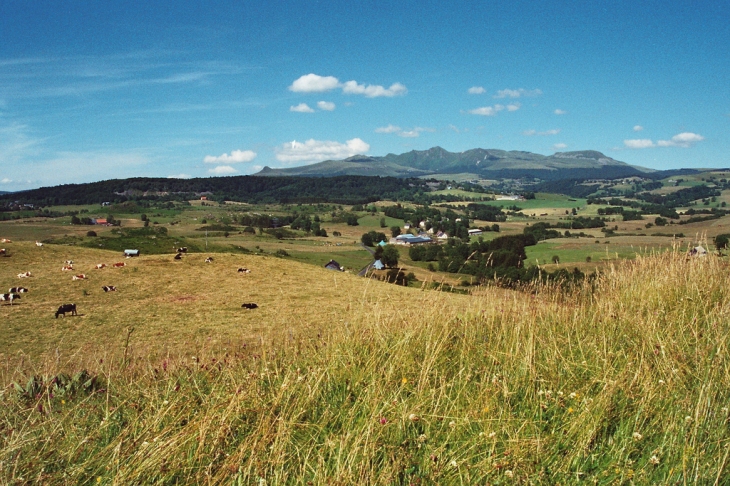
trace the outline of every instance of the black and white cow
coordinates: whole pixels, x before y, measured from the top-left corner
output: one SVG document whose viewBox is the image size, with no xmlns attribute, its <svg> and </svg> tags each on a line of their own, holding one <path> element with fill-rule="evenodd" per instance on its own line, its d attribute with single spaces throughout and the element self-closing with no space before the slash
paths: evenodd
<svg viewBox="0 0 730 486">
<path fill-rule="evenodd" d="M 248 309 L 254 309 L 258 308 L 258 305 L 255 303 L 245 303 L 240 307 Z"/>
<path fill-rule="evenodd" d="M 182 257 L 181 253 L 178 253 L 174 256 L 174 260 L 181 260 L 182 258 Z"/>
<path fill-rule="evenodd" d="M 28 291 L 28 289 L 24 287 L 11 287 L 8 292 L 11 293 L 27 293 Z"/>
<path fill-rule="evenodd" d="M 250 273 L 250 270 L 246 268 L 240 267 L 242 268 L 238 268 L 237 272 L 246 274 Z"/>
<path fill-rule="evenodd" d="M 6 301 L 10 303 L 11 306 L 13 302 L 15 300 L 20 300 L 21 296 L 17 294 L 13 293 L 7 293 L 5 294 L 0 294 L 0 301 Z"/>
<path fill-rule="evenodd" d="M 117 290 L 115 286 L 102 286 L 102 288 L 104 291 L 105 292 L 112 292 Z"/>
<path fill-rule="evenodd" d="M 211 257 L 209 257 L 205 259 L 205 263 L 211 263 L 213 262 L 213 258 Z"/>
<path fill-rule="evenodd" d="M 73 315 L 77 315 L 77 311 L 76 304 L 64 304 L 60 306 L 59 307 L 55 314 L 56 319 L 60 315 L 64 317 L 65 317 L 65 314 L 69 312 Z"/>
</svg>

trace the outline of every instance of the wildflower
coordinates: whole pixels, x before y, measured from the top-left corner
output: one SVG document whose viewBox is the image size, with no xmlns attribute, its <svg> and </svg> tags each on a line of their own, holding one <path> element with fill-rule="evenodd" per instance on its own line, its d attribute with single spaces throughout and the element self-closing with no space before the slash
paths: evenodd
<svg viewBox="0 0 730 486">
<path fill-rule="evenodd" d="M 163 403 L 163 405 L 168 405 L 169 403 L 169 401 L 168 400 L 164 400 Z"/>
<path fill-rule="evenodd" d="M 686 423 L 690 423 L 692 421 L 692 417 L 688 415 L 689 416 L 685 416 L 685 421 Z"/>
<path fill-rule="evenodd" d="M 387 423 L 387 419 L 384 417 L 380 417 L 379 422 L 381 425 L 385 425 Z"/>
<path fill-rule="evenodd" d="M 512 470 L 505 470 L 504 475 L 509 478 L 513 478 L 514 474 Z"/>
<path fill-rule="evenodd" d="M 538 392 L 538 396 L 541 396 L 545 394 L 546 393 L 542 390 L 539 390 Z"/>
<path fill-rule="evenodd" d="M 101 478 L 102 479 L 99 475 L 96 479 L 97 484 L 98 483 L 101 482 Z"/>
<path fill-rule="evenodd" d="M 405 377 L 403 377 L 401 381 L 402 384 L 404 385 L 408 383 L 408 379 Z"/>
<path fill-rule="evenodd" d="M 423 443 L 427 441 L 427 436 L 425 434 L 421 434 L 417 439 L 419 443 Z"/>
<path fill-rule="evenodd" d="M 488 436 L 490 438 L 494 438 L 496 436 L 496 432 L 490 432 Z"/>
<path fill-rule="evenodd" d="M 456 422 L 454 421 L 450 421 L 449 423 L 449 427 L 454 428 L 456 426 Z"/>
<path fill-rule="evenodd" d="M 569 413 L 567 414 L 572 414 L 574 411 L 575 410 L 571 407 L 569 407 L 567 411 Z"/>
<path fill-rule="evenodd" d="M 665 381 L 661 379 L 657 382 L 661 385 L 664 385 L 665 383 Z"/>
<path fill-rule="evenodd" d="M 660 462 L 659 458 L 656 455 L 652 455 L 649 461 L 652 465 L 658 465 Z"/>
<path fill-rule="evenodd" d="M 578 396 L 578 394 L 574 392 L 572 392 L 569 394 L 569 398 L 572 399 L 576 399 Z"/>
<path fill-rule="evenodd" d="M 408 418 L 411 422 L 415 422 L 419 421 L 420 418 L 415 414 L 411 413 Z"/>
<path fill-rule="evenodd" d="M 488 413 L 490 409 L 488 408 L 490 407 L 484 407 L 482 411 L 482 412 L 486 414 L 487 413 Z"/>
<path fill-rule="evenodd" d="M 638 432 L 634 432 L 632 435 L 633 439 L 637 441 L 641 440 L 644 437 Z"/>
<path fill-rule="evenodd" d="M 452 460 L 450 463 L 450 466 L 454 468 L 457 468 L 458 466 L 458 464 L 456 460 Z"/>
<path fill-rule="evenodd" d="M 563 392 L 562 391 L 558 391 L 557 394 L 557 395 L 561 397 L 563 396 Z"/>
</svg>

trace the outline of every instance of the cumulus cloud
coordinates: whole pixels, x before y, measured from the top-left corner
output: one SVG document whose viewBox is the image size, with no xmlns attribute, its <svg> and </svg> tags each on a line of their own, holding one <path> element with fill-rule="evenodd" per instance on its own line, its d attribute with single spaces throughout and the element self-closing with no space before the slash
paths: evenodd
<svg viewBox="0 0 730 486">
<path fill-rule="evenodd" d="M 555 135 L 559 134 L 561 130 L 559 129 L 552 129 L 544 131 L 537 131 L 533 129 L 529 130 L 523 131 L 523 135 L 530 136 L 546 136 Z"/>
<path fill-rule="evenodd" d="M 334 141 L 321 141 L 310 139 L 305 142 L 292 141 L 284 144 L 276 150 L 276 158 L 281 162 L 291 163 L 304 162 L 311 162 L 329 160 L 343 159 L 354 155 L 363 154 L 369 151 L 370 145 L 358 138 L 354 138 L 343 143 L 345 144 Z"/>
<path fill-rule="evenodd" d="M 482 107 L 470 110 L 468 110 L 468 113 L 471 114 L 485 116 L 494 116 L 500 111 L 504 110 L 504 106 L 499 104 L 498 105 Z"/>
<path fill-rule="evenodd" d="M 232 167 L 227 165 L 222 165 L 224 166 L 218 166 L 212 169 L 208 170 L 209 173 L 216 175 L 228 175 L 233 174 L 238 172 L 236 169 Z"/>
<path fill-rule="evenodd" d="M 342 88 L 344 93 L 349 94 L 361 94 L 367 97 L 393 97 L 399 95 L 403 95 L 407 93 L 406 87 L 400 83 L 394 83 L 387 89 L 379 85 L 372 85 L 358 84 L 355 80 L 345 82 Z"/>
<path fill-rule="evenodd" d="M 556 150 L 562 150 L 566 148 L 567 148 L 567 144 L 563 143 L 557 143 L 553 145 L 553 149 Z"/>
<path fill-rule="evenodd" d="M 659 140 L 655 143 L 650 139 L 640 139 L 624 140 L 624 144 L 627 148 L 636 149 L 640 149 L 656 147 L 678 147 L 687 148 L 691 147 L 695 144 L 704 140 L 704 137 L 698 134 L 690 132 L 684 132 L 674 136 L 668 140 Z"/>
<path fill-rule="evenodd" d="M 556 115 L 563 115 L 567 114 L 567 111 L 560 109 L 555 109 L 553 113 Z"/>
<path fill-rule="evenodd" d="M 641 149 L 654 147 L 655 145 L 653 141 L 649 139 L 632 139 L 628 140 L 624 140 L 624 144 L 627 148 L 636 149 Z"/>
<path fill-rule="evenodd" d="M 290 107 L 290 111 L 294 112 L 303 113 L 312 113 L 315 111 L 305 103 L 300 103 L 299 105 L 293 106 Z"/>
<path fill-rule="evenodd" d="M 336 77 L 330 76 L 321 76 L 311 73 L 302 76 L 293 82 L 288 89 L 294 92 L 309 93 L 324 92 L 339 88 L 346 94 L 358 94 L 373 98 L 376 97 L 392 97 L 407 94 L 407 88 L 402 84 L 397 82 L 392 84 L 387 88 L 380 85 L 371 85 L 361 84 L 354 80 L 352 80 L 342 83 Z"/>
<path fill-rule="evenodd" d="M 644 128 L 640 125 L 636 125 L 633 127 L 633 131 L 638 132 L 642 131 Z"/>
<path fill-rule="evenodd" d="M 204 163 L 228 164 L 250 162 L 256 158 L 257 154 L 250 150 L 235 150 L 228 154 L 223 154 L 219 156 L 211 156 L 209 155 L 204 158 Z"/>
<path fill-rule="evenodd" d="M 674 136 L 669 140 L 659 140 L 657 143 L 658 146 L 665 147 L 682 147 L 686 148 L 690 147 L 696 143 L 704 140 L 704 137 L 698 134 L 693 133 L 689 132 L 684 132 Z"/>
<path fill-rule="evenodd" d="M 317 104 L 318 108 L 321 110 L 327 111 L 331 111 L 335 110 L 336 106 L 335 103 L 326 101 L 319 101 Z"/>
<path fill-rule="evenodd" d="M 320 76 L 312 73 L 302 76 L 293 82 L 288 89 L 294 92 L 302 92 L 306 93 L 330 91 L 340 86 L 339 80 L 332 76 Z"/>
<path fill-rule="evenodd" d="M 521 104 L 519 103 L 512 103 L 514 104 L 510 104 L 506 107 L 509 112 L 513 112 L 519 110 L 521 106 Z"/>
<path fill-rule="evenodd" d="M 192 175 L 181 173 L 182 174 L 171 175 L 167 176 L 167 178 L 176 179 L 191 179 L 192 177 Z"/>
<path fill-rule="evenodd" d="M 392 133 L 396 134 L 401 137 L 408 138 L 414 138 L 419 137 L 421 132 L 435 132 L 436 130 L 432 128 L 426 127 L 415 127 L 410 130 L 404 130 L 399 127 L 391 124 L 385 127 L 380 127 L 375 129 L 375 133 Z"/>
<path fill-rule="evenodd" d="M 485 93 L 486 90 L 483 87 L 479 86 L 475 86 L 468 89 L 468 91 L 469 94 L 481 94 Z"/>
<path fill-rule="evenodd" d="M 494 98 L 511 98 L 530 97 L 540 96 L 543 92 L 539 89 L 527 90 L 521 88 L 519 89 L 506 89 L 498 91 Z"/>
<path fill-rule="evenodd" d="M 400 127 L 389 124 L 388 126 L 384 127 L 379 127 L 375 129 L 376 134 L 377 133 L 396 133 L 401 131 Z"/>
<path fill-rule="evenodd" d="M 7 178 L 2 178 L 4 179 L 0 180 L 0 183 L 5 184 L 7 184 L 13 182 L 11 179 Z"/>
</svg>

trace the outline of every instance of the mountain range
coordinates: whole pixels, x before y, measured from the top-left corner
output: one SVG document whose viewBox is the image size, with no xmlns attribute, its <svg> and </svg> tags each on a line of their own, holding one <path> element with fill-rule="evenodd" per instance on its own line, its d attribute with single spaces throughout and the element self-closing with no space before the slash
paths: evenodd
<svg viewBox="0 0 730 486">
<path fill-rule="evenodd" d="M 342 175 L 357 175 L 403 177 L 433 176 L 439 174 L 460 174 L 467 173 L 490 179 L 505 178 L 533 177 L 545 180 L 551 180 L 571 178 L 606 178 L 639 175 L 646 176 L 654 170 L 635 166 L 616 160 L 596 151 L 559 152 L 549 156 L 522 151 L 509 151 L 479 148 L 457 153 L 450 152 L 440 147 L 434 147 L 424 151 L 415 150 L 398 155 L 392 153 L 379 157 L 358 155 L 342 160 L 330 160 L 309 165 L 283 169 L 275 169 L 265 167 L 255 175 L 264 176 L 294 176 L 327 177 Z"/>
</svg>

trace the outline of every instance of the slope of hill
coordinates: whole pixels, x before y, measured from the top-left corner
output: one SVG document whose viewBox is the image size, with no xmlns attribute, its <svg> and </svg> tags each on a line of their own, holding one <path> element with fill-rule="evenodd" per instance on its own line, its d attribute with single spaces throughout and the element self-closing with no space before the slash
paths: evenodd
<svg viewBox="0 0 730 486">
<path fill-rule="evenodd" d="M 168 258 L 143 256 L 118 271 L 94 271 L 89 281 L 73 282 L 56 269 L 61 258 L 73 258 L 84 269 L 111 258 L 99 250 L 39 247 L 19 244 L 9 264 L 13 272 L 32 269 L 31 289 L 18 304 L 1 306 L 3 350 L 0 451 L 2 484 L 50 483 L 89 484 L 520 484 L 728 484 L 728 334 L 727 318 L 730 301 L 726 263 L 719 258 L 689 259 L 680 250 L 624 263 L 572 290 L 536 285 L 523 294 L 486 287 L 469 296 L 404 288 L 266 257 L 223 255 L 209 266 L 198 253 L 176 263 Z M 53 320 L 55 305 L 76 301 L 80 315 Z M 104 294 L 99 288 L 102 282 L 116 283 L 120 291 Z M 253 271 L 244 278 L 234 270 L 243 263 Z M 240 308 L 247 301 L 261 304 L 255 311 Z M 16 284 L 8 275 L 4 285 Z"/>
<path fill-rule="evenodd" d="M 392 153 L 382 157 L 355 156 L 341 161 L 331 160 L 305 166 L 285 169 L 272 169 L 267 167 L 256 175 L 277 176 L 325 176 L 351 174 L 366 175 L 386 175 L 400 177 L 436 174 L 476 173 L 493 178 L 535 177 L 548 180 L 567 178 L 594 177 L 620 177 L 646 174 L 654 171 L 648 169 L 635 167 L 608 157 L 596 151 L 559 152 L 550 156 L 520 151 L 509 151 L 489 149 L 474 149 L 457 153 L 450 152 L 440 147 L 435 147 L 425 151 L 412 151 L 398 155 Z"/>
</svg>

